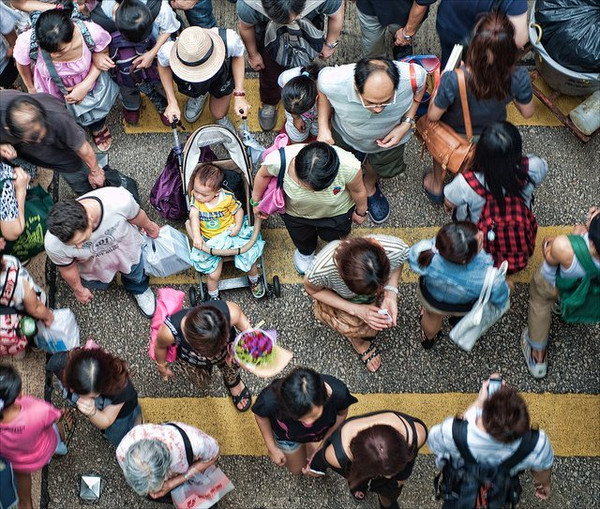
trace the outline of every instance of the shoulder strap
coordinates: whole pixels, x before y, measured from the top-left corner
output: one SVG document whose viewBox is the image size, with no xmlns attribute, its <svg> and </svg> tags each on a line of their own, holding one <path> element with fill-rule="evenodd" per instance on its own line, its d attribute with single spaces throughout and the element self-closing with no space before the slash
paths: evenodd
<svg viewBox="0 0 600 509">
<path fill-rule="evenodd" d="M 44 50 L 40 48 L 40 52 L 45 63 L 49 73 L 52 79 L 61 93 L 66 96 L 68 93 L 61 79 L 58 74 L 50 55 Z"/>
<path fill-rule="evenodd" d="M 480 196 L 483 198 L 486 198 L 487 192 L 485 188 L 477 178 L 472 170 L 467 170 L 462 173 L 463 176 L 468 185 Z"/>
<path fill-rule="evenodd" d="M 588 277 L 600 277 L 600 271 L 593 262 L 591 255 L 584 239 L 578 235 L 567 235 L 577 259 L 584 269 Z"/>
<path fill-rule="evenodd" d="M 219 27 L 218 29 L 218 33 L 220 37 L 223 41 L 225 46 L 225 50 L 226 56 L 227 58 L 229 55 L 229 53 L 227 45 L 227 29 Z"/>
<path fill-rule="evenodd" d="M 110 33 L 117 31 L 116 25 L 113 19 L 107 16 L 102 7 L 100 1 L 90 13 L 91 20 L 97 24 Z"/>
<path fill-rule="evenodd" d="M 460 98 L 461 105 L 463 113 L 463 118 L 465 126 L 466 134 L 469 141 L 471 141 L 473 137 L 473 133 L 470 114 L 467 95 L 466 81 L 463 69 L 457 68 L 455 71 L 457 75 L 459 88 Z"/>
<path fill-rule="evenodd" d="M 410 63 L 409 62 L 410 70 L 410 75 L 411 87 L 413 92 L 413 96 L 415 95 L 418 89 L 416 77 L 416 73 L 414 69 L 414 64 Z"/>
<path fill-rule="evenodd" d="M 330 436 L 330 441 L 333 447 L 336 458 L 342 470 L 347 470 L 348 466 L 349 460 L 343 448 L 341 440 L 341 428 L 337 428 L 339 429 Z"/>
<path fill-rule="evenodd" d="M 518 448 L 512 455 L 501 463 L 499 467 L 509 470 L 513 469 L 518 464 L 524 460 L 534 449 L 539 439 L 539 430 L 529 430 L 522 438 Z"/>
<path fill-rule="evenodd" d="M 277 179 L 277 187 L 279 188 L 283 188 L 284 176 L 287 169 L 286 161 L 285 148 L 283 147 L 279 148 L 280 160 L 280 170 Z"/>
<path fill-rule="evenodd" d="M 181 427 L 176 424 L 172 422 L 167 422 L 166 425 L 170 425 L 178 430 L 183 440 L 186 454 L 186 458 L 188 463 L 188 469 L 193 463 L 193 452 L 191 444 L 189 438 L 185 432 Z"/>
<path fill-rule="evenodd" d="M 465 462 L 476 464 L 477 462 L 468 447 L 467 440 L 467 434 L 468 422 L 462 419 L 454 418 L 452 425 L 452 436 L 455 444 L 461 456 Z"/>
<path fill-rule="evenodd" d="M 95 47 L 95 43 L 93 38 L 84 22 L 80 19 L 74 18 L 73 21 L 77 26 L 81 32 L 84 40 L 89 50 L 90 50 L 92 53 Z"/>
<path fill-rule="evenodd" d="M 160 12 L 162 4 L 162 0 L 148 0 L 147 4 L 146 4 L 149 9 L 150 10 L 153 22 L 157 17 Z"/>
</svg>

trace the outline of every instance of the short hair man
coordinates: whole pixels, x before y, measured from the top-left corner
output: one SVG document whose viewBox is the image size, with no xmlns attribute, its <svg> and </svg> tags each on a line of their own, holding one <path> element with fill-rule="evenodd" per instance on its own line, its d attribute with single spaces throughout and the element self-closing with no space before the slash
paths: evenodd
<svg viewBox="0 0 600 509">
<path fill-rule="evenodd" d="M 476 461 L 492 466 L 497 466 L 513 455 L 530 429 L 530 420 L 526 403 L 516 390 L 503 384 L 499 390 L 490 396 L 488 392 L 490 380 L 483 381 L 478 397 L 465 413 L 463 417 L 467 422 L 467 446 Z M 554 454 L 546 433 L 540 430 L 537 442 L 530 453 L 510 470 L 510 475 L 517 475 L 521 472 L 530 469 L 533 477 L 536 497 L 543 500 L 550 496 L 551 488 L 551 470 L 554 459 Z M 455 443 L 453 436 L 453 417 L 449 417 L 441 424 L 437 424 L 431 428 L 427 442 L 428 447 L 435 456 L 437 467 L 442 468 L 445 460 L 449 460 L 458 467 L 464 461 Z M 451 505 L 454 501 L 448 500 L 443 508 L 453 509 L 458 506 Z M 499 374 L 493 374 L 490 378 L 498 378 Z"/>
<path fill-rule="evenodd" d="M 7 160 L 12 160 L 18 157 L 32 164 L 58 171 L 76 194 L 80 195 L 104 184 L 105 177 L 104 171 L 98 163 L 95 152 L 87 140 L 85 131 L 80 127 L 61 101 L 48 94 L 28 94 L 14 90 L 0 90 L 0 155 Z"/>
<path fill-rule="evenodd" d="M 155 298 L 149 286 L 149 278 L 144 272 L 142 247 L 144 240 L 137 228 L 143 228 L 152 239 L 159 235 L 159 226 L 151 220 L 135 201 L 130 192 L 121 187 L 110 187 L 92 191 L 75 200 L 69 199 L 56 203 L 48 216 L 47 223 L 48 230 L 45 237 L 45 248 L 50 260 L 58 266 L 60 274 L 70 287 L 78 301 L 83 304 L 90 302 L 93 296 L 89 289 L 106 289 L 117 273 L 121 273 L 121 280 L 125 289 L 133 295 L 142 313 L 151 318 L 155 310 Z"/>
<path fill-rule="evenodd" d="M 351 152 L 364 163 L 364 182 L 368 197 L 368 210 L 372 221 L 377 224 L 383 223 L 389 216 L 391 206 L 379 187 L 379 178 L 391 178 L 402 173 L 406 166 L 403 159 L 404 145 L 410 138 L 411 129 L 414 125 L 416 112 L 425 90 L 426 73 L 422 67 L 383 58 L 365 58 L 354 64 L 325 68 L 320 72 L 318 80 L 318 140 L 337 145 Z"/>
</svg>

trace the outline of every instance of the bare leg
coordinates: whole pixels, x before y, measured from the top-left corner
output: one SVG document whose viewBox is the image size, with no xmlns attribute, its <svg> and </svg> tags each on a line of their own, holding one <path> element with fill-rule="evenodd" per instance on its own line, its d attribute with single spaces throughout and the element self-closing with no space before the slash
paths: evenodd
<svg viewBox="0 0 600 509">
<path fill-rule="evenodd" d="M 302 473 L 302 469 L 306 464 L 306 460 L 307 456 L 306 449 L 304 443 L 298 450 L 291 453 L 284 452 L 286 456 L 286 462 L 285 466 L 291 473 L 295 475 L 299 475 Z"/>
<path fill-rule="evenodd" d="M 248 275 L 254 277 L 258 276 L 258 271 L 256 261 L 252 266 L 248 273 Z"/>
<path fill-rule="evenodd" d="M 216 269 L 212 273 L 207 275 L 207 287 L 209 292 L 218 290 L 218 284 L 221 276 L 223 265 L 223 261 L 221 260 L 218 265 Z"/>
<path fill-rule="evenodd" d="M 30 473 L 15 472 L 16 479 L 17 483 L 17 489 L 19 500 L 19 509 L 33 509 L 32 495 L 31 492 L 32 481 Z"/>
<path fill-rule="evenodd" d="M 375 192 L 375 187 L 379 180 L 379 176 L 377 174 L 374 170 L 371 164 L 367 160 L 363 166 L 364 170 L 363 179 L 366 190 L 368 196 L 372 196 Z"/>
<path fill-rule="evenodd" d="M 426 338 L 431 339 L 435 338 L 441 328 L 444 316 L 442 315 L 436 314 L 424 309 L 423 318 L 422 316 L 421 325 L 423 330 L 425 334 Z"/>
<path fill-rule="evenodd" d="M 438 195 L 442 194 L 443 190 L 443 178 L 444 172 L 440 164 L 434 161 L 433 166 L 432 172 L 426 174 L 424 178 L 424 185 L 427 190 L 434 194 Z"/>
<path fill-rule="evenodd" d="M 225 117 L 228 113 L 231 100 L 232 94 L 218 99 L 212 96 L 210 98 L 210 110 L 215 119 L 219 120 Z"/>
</svg>

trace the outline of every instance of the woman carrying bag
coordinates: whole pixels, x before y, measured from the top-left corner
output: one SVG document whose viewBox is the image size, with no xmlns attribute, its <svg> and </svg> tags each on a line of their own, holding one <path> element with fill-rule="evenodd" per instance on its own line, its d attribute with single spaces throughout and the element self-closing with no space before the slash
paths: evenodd
<svg viewBox="0 0 600 509">
<path fill-rule="evenodd" d="M 360 163 L 351 153 L 323 142 L 314 142 L 307 144 L 296 144 L 271 153 L 266 157 L 255 178 L 251 202 L 258 217 L 265 219 L 269 216 L 260 209 L 260 203 L 271 179 L 279 176 L 283 170 L 283 185 L 286 212 L 281 216 L 296 248 L 294 254 L 294 266 L 301 276 L 309 269 L 314 259 L 318 238 L 328 242 L 346 237 L 350 232 L 352 223 L 363 224 L 367 215 L 367 195 L 363 180 Z"/>
<path fill-rule="evenodd" d="M 475 25 L 473 37 L 467 49 L 466 62 L 460 69 L 464 74 L 466 83 L 466 92 L 469 115 L 472 126 L 472 141 L 475 142 L 485 126 L 493 122 L 500 122 L 506 120 L 506 106 L 512 101 L 523 117 L 528 118 L 534 114 L 533 94 L 529 75 L 525 67 L 516 67 L 519 51 L 514 41 L 514 27 L 504 14 L 496 12 L 487 14 Z M 426 118 L 431 122 L 442 121 L 463 137 L 467 132 L 459 90 L 459 76 L 457 71 L 450 71 L 443 74 L 434 99 L 430 104 Z M 443 204 L 443 181 L 445 172 L 440 163 L 434 161 L 433 170 L 423 176 L 423 187 L 426 194 L 432 202 L 439 205 Z"/>
<path fill-rule="evenodd" d="M 21 76 L 30 93 L 40 92 L 47 93 L 64 100 L 67 106 L 79 124 L 89 128 L 98 150 L 102 152 L 108 151 L 112 143 L 112 137 L 106 125 L 106 118 L 118 94 L 118 87 L 106 72 L 102 72 L 94 63 L 94 54 L 101 53 L 107 54 L 111 35 L 93 22 L 73 20 L 69 11 L 62 9 L 54 9 L 41 13 L 32 30 L 22 33 L 18 38 L 15 46 L 14 55 Z M 32 58 L 35 52 L 34 46 L 37 50 L 36 59 Z"/>
<path fill-rule="evenodd" d="M 410 248 L 409 259 L 411 269 L 420 275 L 417 291 L 417 297 L 422 307 L 420 312 L 421 344 L 425 349 L 431 349 L 440 337 L 439 333 L 445 316 L 460 317 L 468 313 L 477 301 L 485 283 L 487 269 L 493 266 L 492 257 L 483 250 L 483 234 L 472 222 L 464 221 L 445 225 L 438 232 L 435 238 L 420 241 Z M 489 301 L 502 309 L 509 297 L 509 287 L 504 276 L 494 279 Z"/>
</svg>

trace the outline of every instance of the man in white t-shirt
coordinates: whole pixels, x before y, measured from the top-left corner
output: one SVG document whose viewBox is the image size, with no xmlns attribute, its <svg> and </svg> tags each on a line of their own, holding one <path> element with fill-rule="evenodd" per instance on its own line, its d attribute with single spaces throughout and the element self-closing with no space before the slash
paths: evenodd
<svg viewBox="0 0 600 509">
<path fill-rule="evenodd" d="M 514 454 L 530 430 L 530 419 L 526 403 L 514 388 L 508 387 L 501 379 L 499 374 L 495 373 L 483 383 L 477 399 L 464 414 L 463 419 L 467 421 L 466 444 L 475 461 L 479 464 L 498 466 Z M 554 460 L 554 454 L 546 433 L 540 429 L 538 439 L 530 453 L 509 471 L 511 476 L 517 475 L 527 469 L 531 470 L 535 488 L 535 494 L 538 499 L 545 500 L 551 495 L 551 471 Z M 436 466 L 442 469 L 447 459 L 457 469 L 465 462 L 453 438 L 453 417 L 449 417 L 443 423 L 433 426 L 429 433 L 427 444 L 432 453 L 436 455 Z M 491 395 L 490 384 L 491 379 L 499 380 L 498 384 L 499 388 Z M 443 507 L 449 509 L 459 507 L 454 500 L 446 500 Z"/>
<path fill-rule="evenodd" d="M 155 298 L 149 286 L 149 277 L 144 273 L 142 253 L 143 238 L 138 229 L 142 228 L 152 238 L 158 237 L 160 227 L 151 220 L 135 201 L 130 192 L 121 187 L 106 187 L 84 194 L 76 200 L 63 200 L 54 205 L 47 219 L 48 232 L 45 237 L 45 248 L 50 260 L 58 266 L 61 275 L 73 291 L 78 301 L 84 305 L 93 299 L 90 289 L 106 289 L 117 273 L 121 273 L 121 280 L 126 290 L 133 295 L 142 313 L 151 318 L 155 310 Z"/>
</svg>

